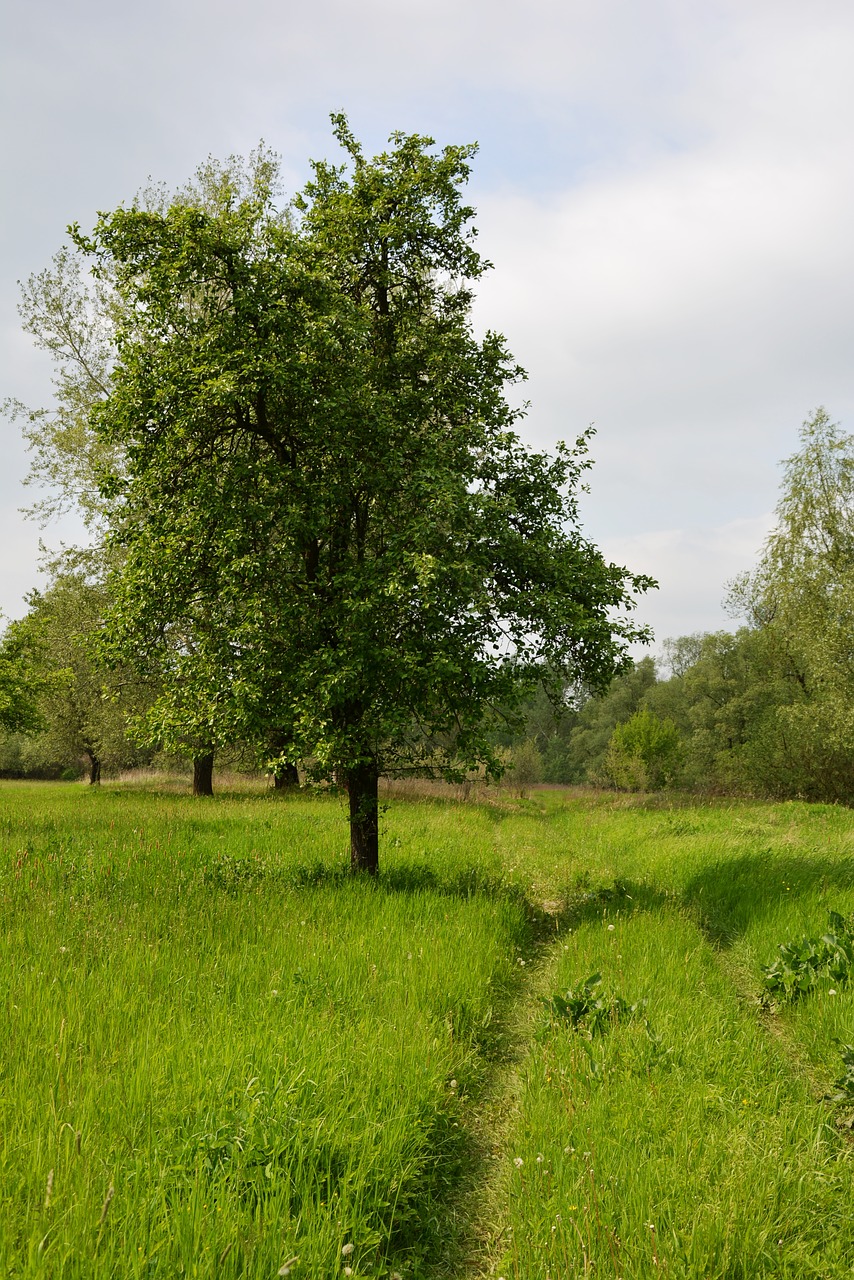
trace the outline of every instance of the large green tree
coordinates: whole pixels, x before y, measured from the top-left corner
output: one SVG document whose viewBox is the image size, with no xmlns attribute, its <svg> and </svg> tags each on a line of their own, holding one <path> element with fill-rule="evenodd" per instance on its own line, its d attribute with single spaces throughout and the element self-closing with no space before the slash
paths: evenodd
<svg viewBox="0 0 854 1280">
<path fill-rule="evenodd" d="M 101 215 L 91 236 L 75 232 L 75 243 L 118 298 L 109 390 L 89 416 L 105 453 L 122 459 L 102 488 L 116 548 L 110 639 L 115 656 L 169 668 L 169 701 L 154 710 L 164 736 L 204 726 L 212 740 L 280 736 L 319 773 L 345 779 L 349 791 L 352 865 L 374 871 L 376 867 L 379 774 L 417 767 L 452 772 L 494 760 L 487 719 L 491 706 L 511 710 L 546 672 L 560 689 L 580 680 L 602 685 L 624 661 L 626 645 L 642 633 L 625 614 L 649 581 L 608 563 L 581 533 L 576 499 L 588 464 L 585 438 L 548 456 L 523 446 L 504 389 L 522 375 L 498 334 L 477 337 L 471 323 L 472 287 L 488 266 L 474 247 L 473 211 L 461 199 L 473 147 L 434 149 L 432 139 L 394 134 L 390 150 L 369 161 L 340 116 L 334 126 L 346 157 L 340 167 L 319 162 L 305 191 L 284 211 L 275 206 L 275 169 L 262 154 L 238 183 L 232 166 L 206 167 L 206 200 L 191 188 L 156 208 L 139 204 Z"/>
<path fill-rule="evenodd" d="M 854 437 L 840 428 L 821 407 L 802 425 L 799 449 L 785 461 L 775 527 L 767 540 L 756 570 L 734 582 L 730 597 L 731 608 L 745 615 L 753 630 L 762 635 L 768 675 L 789 691 L 775 712 L 775 733 L 767 738 L 788 763 L 781 775 L 800 779 L 798 790 L 807 797 L 854 799 Z"/>
</svg>

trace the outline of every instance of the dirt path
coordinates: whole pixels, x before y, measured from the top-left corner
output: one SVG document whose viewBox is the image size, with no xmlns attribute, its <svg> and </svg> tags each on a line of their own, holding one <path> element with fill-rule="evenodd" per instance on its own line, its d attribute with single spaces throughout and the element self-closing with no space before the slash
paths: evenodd
<svg viewBox="0 0 854 1280">
<path fill-rule="evenodd" d="M 463 1183 L 449 1238 L 449 1254 L 440 1273 L 459 1280 L 478 1280 L 496 1276 L 507 1227 L 508 1168 L 507 1163 L 509 1137 L 516 1119 L 523 1083 L 520 1074 L 541 1007 L 539 999 L 553 991 L 560 950 L 560 940 L 567 926 L 568 914 L 559 901 L 540 903 L 533 940 L 528 950 L 518 956 L 519 969 L 524 973 L 516 999 L 508 1009 L 486 1086 L 472 1107 L 466 1131 L 472 1155 L 471 1168 Z"/>
</svg>

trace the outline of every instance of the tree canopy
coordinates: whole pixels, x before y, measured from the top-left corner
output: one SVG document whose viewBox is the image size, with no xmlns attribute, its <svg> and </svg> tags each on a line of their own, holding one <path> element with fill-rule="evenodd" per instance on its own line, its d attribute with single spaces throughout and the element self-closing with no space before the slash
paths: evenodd
<svg viewBox="0 0 854 1280">
<path fill-rule="evenodd" d="M 286 742 L 288 758 L 308 761 L 316 774 L 345 780 L 350 794 L 352 864 L 374 870 L 377 864 L 377 779 L 381 773 L 428 769 L 451 776 L 478 764 L 499 767 L 488 728 L 495 707 L 512 716 L 523 695 L 546 676 L 557 695 L 575 681 L 601 687 L 625 663 L 628 644 L 646 635 L 627 614 L 650 580 L 608 563 L 580 531 L 578 497 L 588 464 L 586 435 L 549 455 L 524 446 L 505 389 L 523 376 L 499 334 L 476 335 L 471 318 L 473 287 L 490 265 L 475 250 L 474 212 L 461 198 L 474 147 L 435 148 L 432 139 L 395 133 L 388 152 L 367 160 L 342 116 L 333 119 L 344 163 L 316 163 L 304 192 L 280 209 L 275 159 L 259 150 L 247 164 L 208 162 L 191 185 L 171 198 L 159 193 L 100 216 L 91 235 L 73 229 L 73 244 L 109 303 L 110 350 L 77 418 L 97 452 L 98 512 L 108 526 L 110 599 L 106 630 L 111 657 L 155 674 L 162 693 L 149 712 L 150 731 L 170 747 L 180 740 Z"/>
</svg>

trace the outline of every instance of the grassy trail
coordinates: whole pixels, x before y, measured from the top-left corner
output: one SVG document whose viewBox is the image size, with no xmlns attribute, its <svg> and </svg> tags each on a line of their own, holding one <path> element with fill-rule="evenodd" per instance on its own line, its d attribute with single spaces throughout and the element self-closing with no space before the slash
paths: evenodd
<svg viewBox="0 0 854 1280">
<path fill-rule="evenodd" d="M 548 793 L 522 803 L 392 802 L 386 817 L 381 883 L 354 884 L 346 874 L 346 821 L 340 803 L 327 799 L 223 796 L 208 804 L 153 793 L 0 786 L 0 1273 L 18 1278 L 259 1280 L 263 1277 L 560 1280 L 575 1276 L 700 1280 L 841 1279 L 854 1273 L 853 1147 L 837 1125 L 845 1109 L 820 1099 L 840 1073 L 839 1042 L 854 1043 L 854 1000 L 849 986 L 823 979 L 799 1002 L 760 1006 L 761 974 L 782 941 L 822 932 L 829 911 L 854 912 L 854 824 L 848 812 L 808 805 L 661 806 Z M 571 1019 L 567 1002 L 596 973 L 603 1014 Z"/>
<path fill-rule="evenodd" d="M 779 914 L 798 917 L 813 895 L 851 901 L 851 862 L 812 848 L 793 858 L 788 850 L 777 868 L 768 848 L 755 861 L 721 848 L 718 829 L 714 861 L 705 856 L 701 876 L 691 875 L 690 857 L 669 866 L 657 841 L 655 876 L 648 875 L 652 841 L 643 839 L 652 815 L 635 815 L 635 841 L 631 862 L 620 848 L 620 871 L 645 871 L 636 882 L 589 897 L 556 944 L 555 992 L 565 992 L 596 972 L 615 1009 L 643 1006 L 604 1023 L 601 1034 L 590 1037 L 561 1015 L 534 1012 L 529 1028 L 531 1047 L 520 1070 L 521 1086 L 502 1183 L 493 1182 L 493 1199 L 503 1210 L 506 1244 L 487 1272 L 520 1280 L 551 1280 L 570 1275 L 628 1277 L 822 1277 L 850 1275 L 854 1266 L 854 1221 L 850 1212 L 851 1150 L 821 1096 L 830 1077 L 814 1051 L 829 1048 L 819 1029 L 831 1014 L 841 1014 L 850 1039 L 851 1011 L 848 994 L 818 992 L 813 1002 L 769 1012 L 761 1006 L 756 939 L 782 926 Z M 746 867 L 763 872 L 750 881 Z"/>
</svg>

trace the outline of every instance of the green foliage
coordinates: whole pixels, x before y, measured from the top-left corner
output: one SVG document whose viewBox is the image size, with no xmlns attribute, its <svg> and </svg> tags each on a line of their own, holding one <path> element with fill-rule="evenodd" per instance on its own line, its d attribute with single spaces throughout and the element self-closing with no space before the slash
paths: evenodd
<svg viewBox="0 0 854 1280">
<path fill-rule="evenodd" d="M 39 697 L 47 688 L 43 673 L 39 670 L 35 654 L 18 627 L 13 624 L 7 628 L 0 641 L 0 729 L 8 733 L 33 732 L 42 726 L 38 705 Z"/>
<path fill-rule="evenodd" d="M 736 631 L 685 636 L 664 643 L 670 678 L 656 681 L 650 659 L 648 683 L 642 684 L 642 663 L 631 676 L 618 677 L 605 697 L 594 697 L 582 707 L 570 731 L 560 777 L 574 781 L 597 777 L 632 791 L 669 785 L 678 777 L 679 786 L 707 792 L 854 802 L 854 679 L 851 659 L 854 625 L 854 441 L 819 408 L 802 426 L 799 451 L 786 461 L 775 529 L 768 539 L 756 570 L 731 583 L 727 606 L 749 624 Z M 650 770 L 638 745 L 621 743 L 621 729 L 609 750 L 612 733 L 639 711 L 673 723 L 681 738 L 679 767 Z"/>
<path fill-rule="evenodd" d="M 506 775 L 511 784 L 518 788 L 521 794 L 525 793 L 527 789 L 538 782 L 542 781 L 543 775 L 543 758 L 535 742 L 529 738 L 517 744 L 511 749 L 510 760 Z"/>
<path fill-rule="evenodd" d="M 29 735 L 17 744 L 19 771 L 27 773 L 52 772 L 76 765 L 85 756 L 92 781 L 98 780 L 102 766 L 114 770 L 144 762 L 146 758 L 128 736 L 128 717 L 141 712 L 150 694 L 128 668 L 106 669 L 99 659 L 98 640 L 108 602 L 105 589 L 79 572 L 59 574 L 45 591 L 30 593 L 28 615 L 11 625 L 10 632 L 22 653 L 27 653 L 31 674 L 31 686 L 39 721 L 29 724 Z"/>
<path fill-rule="evenodd" d="M 843 1065 L 845 1069 L 842 1075 L 834 1082 L 834 1086 L 837 1091 L 830 1100 L 836 1102 L 854 1103 L 854 1046 L 847 1044 L 840 1044 Z"/>
<path fill-rule="evenodd" d="M 583 1030 L 590 1040 L 601 1036 L 615 1024 L 642 1014 L 647 1002 L 630 1005 L 621 997 L 607 994 L 603 987 L 602 974 L 598 972 L 591 975 L 574 990 L 567 990 L 563 995 L 557 994 L 542 1001 L 552 1016 L 558 1019 L 567 1019 L 575 1030 Z"/>
<path fill-rule="evenodd" d="M 799 941 L 780 944 L 778 957 L 770 966 L 762 967 L 765 987 L 773 994 L 789 999 L 795 999 L 815 989 L 820 978 L 827 977 L 840 986 L 847 984 L 854 961 L 854 916 L 845 918 L 839 912 L 831 911 L 828 918 L 828 931 L 819 938 L 803 938 Z"/>
<path fill-rule="evenodd" d="M 778 698 L 773 723 L 756 743 L 758 758 L 773 752 L 775 740 L 780 746 L 776 753 L 782 783 L 781 790 L 811 798 L 852 800 L 852 706 L 854 678 L 850 661 L 854 614 L 854 438 L 832 422 L 824 409 L 818 409 L 802 426 L 799 451 L 786 460 L 776 528 L 768 538 L 757 570 L 733 583 L 730 602 L 766 637 L 771 683 L 782 675 L 793 689 L 789 697 Z"/>
<path fill-rule="evenodd" d="M 578 508 L 589 434 L 549 455 L 530 451 L 520 440 L 505 388 L 524 377 L 499 334 L 476 337 L 471 318 L 473 288 L 489 266 L 474 248 L 473 210 L 462 200 L 474 147 L 435 148 L 432 139 L 395 133 L 389 151 L 368 160 L 341 115 L 333 121 L 345 164 L 315 163 L 313 179 L 285 211 L 277 206 L 277 167 L 262 150 L 247 165 L 210 163 L 176 196 L 150 191 L 133 205 L 102 214 L 90 236 L 74 230 L 75 253 L 25 294 L 25 322 L 60 361 L 60 432 L 31 417 L 41 476 L 72 490 L 77 482 L 49 462 L 70 431 L 81 429 L 97 455 L 84 468 L 97 482 L 96 511 L 108 528 L 109 606 L 105 651 L 159 689 L 142 730 L 168 750 L 278 740 L 319 775 L 345 777 L 366 840 L 376 826 L 376 776 L 405 767 L 457 777 L 472 768 L 500 769 L 490 731 L 492 707 L 512 717 L 524 695 L 545 682 L 556 697 L 571 684 L 602 687 L 625 662 L 628 643 L 647 634 L 625 616 L 650 580 L 608 563 L 581 533 Z M 39 304 L 50 295 L 77 330 L 95 313 L 96 376 L 75 364 L 53 302 L 40 322 Z M 75 276 L 81 256 L 94 282 Z"/>
<path fill-rule="evenodd" d="M 672 782 L 679 771 L 682 756 L 679 731 L 673 721 L 660 719 L 646 707 L 642 707 L 626 722 L 617 726 L 612 734 L 602 767 L 603 776 L 613 785 L 624 790 L 658 790 Z"/>
<path fill-rule="evenodd" d="M 656 684 L 655 662 L 651 657 L 646 657 L 615 677 L 606 691 L 598 696 L 589 689 L 577 713 L 561 724 L 560 747 L 554 746 L 550 754 L 550 772 L 546 774 L 547 780 L 574 783 L 594 780 L 599 777 L 610 740 L 616 726 L 629 719 L 637 711 L 648 691 Z"/>
</svg>

